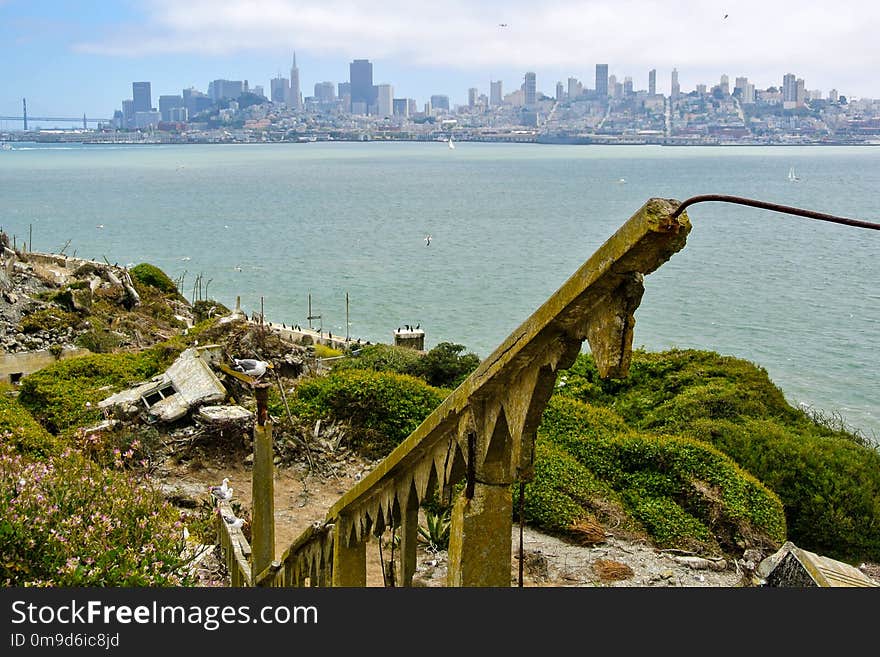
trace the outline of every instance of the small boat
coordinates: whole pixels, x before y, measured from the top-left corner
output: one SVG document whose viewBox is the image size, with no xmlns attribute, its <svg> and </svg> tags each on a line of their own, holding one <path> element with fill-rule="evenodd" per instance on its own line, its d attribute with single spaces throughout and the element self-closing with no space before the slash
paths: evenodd
<svg viewBox="0 0 880 657">
<path fill-rule="evenodd" d="M 13 150 L 12 144 L 8 142 L 0 142 L 0 150 L 6 151 L 10 151 Z"/>
<path fill-rule="evenodd" d="M 800 180 L 798 176 L 795 173 L 794 167 L 790 167 L 790 169 L 788 175 L 788 180 L 793 182 L 794 181 L 798 181 Z"/>
<path fill-rule="evenodd" d="M 452 140 L 452 137 L 450 136 L 447 143 L 448 143 L 448 148 L 450 149 L 454 149 L 455 147 L 455 146 Z"/>
</svg>

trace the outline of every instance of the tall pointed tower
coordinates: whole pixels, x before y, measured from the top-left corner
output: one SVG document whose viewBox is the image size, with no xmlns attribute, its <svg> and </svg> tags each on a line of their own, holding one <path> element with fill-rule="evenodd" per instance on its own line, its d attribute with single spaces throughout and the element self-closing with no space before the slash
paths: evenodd
<svg viewBox="0 0 880 657">
<path fill-rule="evenodd" d="M 303 105 L 301 90 L 300 85 L 299 70 L 296 63 L 296 56 L 294 50 L 292 65 L 290 75 L 290 84 L 289 91 L 290 97 L 288 101 L 288 106 L 297 110 L 302 109 Z"/>
</svg>

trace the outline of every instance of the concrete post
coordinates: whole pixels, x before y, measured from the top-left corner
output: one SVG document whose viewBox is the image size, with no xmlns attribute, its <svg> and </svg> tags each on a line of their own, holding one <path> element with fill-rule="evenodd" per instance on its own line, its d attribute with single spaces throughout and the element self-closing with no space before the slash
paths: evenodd
<svg viewBox="0 0 880 657">
<path fill-rule="evenodd" d="M 334 536 L 333 545 L 332 587 L 366 587 L 366 541 L 357 542 L 353 540 L 347 547 L 342 532 L 351 526 L 344 522 L 338 521 L 336 526 L 340 531 Z"/>
<path fill-rule="evenodd" d="M 254 384 L 255 394 L 257 402 L 257 421 L 254 428 L 254 453 L 252 483 L 253 511 L 252 540 L 252 573 L 259 574 L 274 561 L 275 544 L 274 519 L 274 475 L 272 433 L 272 426 L 267 417 L 268 384 Z"/>
<path fill-rule="evenodd" d="M 447 583 L 448 587 L 511 587 L 511 575 L 512 492 L 509 484 L 485 484 L 475 481 L 473 498 L 469 499 L 462 493 L 456 500 L 453 509 L 451 521 Z"/>
<path fill-rule="evenodd" d="M 416 569 L 419 513 L 419 503 L 415 491 L 411 490 L 408 496 L 403 509 L 401 525 L 400 548 L 401 576 L 400 585 L 404 587 L 412 587 L 412 579 Z"/>
</svg>

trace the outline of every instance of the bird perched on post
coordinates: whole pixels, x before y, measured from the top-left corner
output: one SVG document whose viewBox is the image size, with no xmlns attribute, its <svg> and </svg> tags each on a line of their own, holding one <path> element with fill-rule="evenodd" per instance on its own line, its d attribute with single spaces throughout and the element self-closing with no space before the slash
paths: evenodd
<svg viewBox="0 0 880 657">
<path fill-rule="evenodd" d="M 221 485 L 215 486 L 211 486 L 209 490 L 212 496 L 219 501 L 227 501 L 231 499 L 233 494 L 233 488 L 229 486 L 229 478 L 223 478 Z"/>
<path fill-rule="evenodd" d="M 244 525 L 246 521 L 242 518 L 240 518 L 223 514 L 223 518 L 226 524 L 232 529 L 240 529 Z"/>
<path fill-rule="evenodd" d="M 233 369 L 243 373 L 257 380 L 264 375 L 268 368 L 273 368 L 272 364 L 265 361 L 254 359 L 239 359 L 233 358 Z"/>
</svg>

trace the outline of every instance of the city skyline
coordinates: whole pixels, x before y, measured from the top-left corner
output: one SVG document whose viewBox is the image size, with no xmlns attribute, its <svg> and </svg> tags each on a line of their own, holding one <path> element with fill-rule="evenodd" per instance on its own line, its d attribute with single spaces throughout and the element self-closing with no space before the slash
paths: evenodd
<svg viewBox="0 0 880 657">
<path fill-rule="evenodd" d="M 880 97 L 869 26 L 880 21 L 880 9 L 865 2 L 842 2 L 831 16 L 799 3 L 778 2 L 771 7 L 743 1 L 729 10 L 706 8 L 702 3 L 682 2 L 677 11 L 688 9 L 688 24 L 664 22 L 669 11 L 659 3 L 634 1 L 626 14 L 606 3 L 552 0 L 537 11 L 522 2 L 482 3 L 478 9 L 455 1 L 440 10 L 389 2 L 371 12 L 365 23 L 357 8 L 334 3 L 268 1 L 207 3 L 195 0 L 185 6 L 157 0 L 138 5 L 78 7 L 73 3 L 0 0 L 4 92 L 0 97 L 0 115 L 21 115 L 21 98 L 27 98 L 29 115 L 109 117 L 131 93 L 131 81 L 150 80 L 154 99 L 192 87 L 204 92 L 213 79 L 247 80 L 270 96 L 270 81 L 280 73 L 288 78 L 292 52 L 296 54 L 302 96 L 311 95 L 316 82 L 349 82 L 349 63 L 366 58 L 373 64 L 373 84 L 393 84 L 395 97 L 415 98 L 420 107 L 434 94 L 448 95 L 451 105 L 467 105 L 469 88 L 490 96 L 490 80 L 503 80 L 505 92 L 520 87 L 527 71 L 536 73 L 536 91 L 554 97 L 556 84 L 574 77 L 592 89 L 596 63 L 606 63 L 619 81 L 631 77 L 635 89 L 647 89 L 649 72 L 656 71 L 657 92 L 669 95 L 672 70 L 677 70 L 682 93 L 702 84 L 715 85 L 722 75 L 750 78 L 756 88 L 781 87 L 785 73 L 804 79 L 808 89 L 831 90 L 853 97 Z"/>
</svg>

